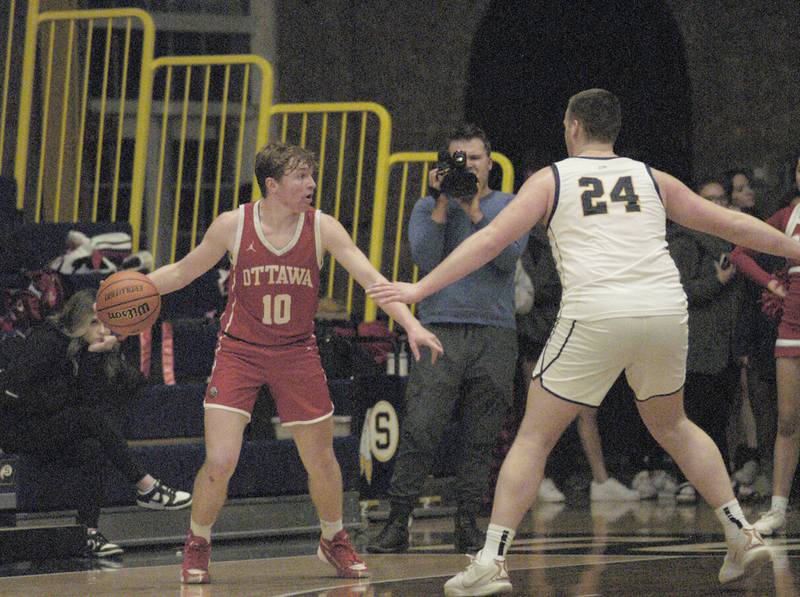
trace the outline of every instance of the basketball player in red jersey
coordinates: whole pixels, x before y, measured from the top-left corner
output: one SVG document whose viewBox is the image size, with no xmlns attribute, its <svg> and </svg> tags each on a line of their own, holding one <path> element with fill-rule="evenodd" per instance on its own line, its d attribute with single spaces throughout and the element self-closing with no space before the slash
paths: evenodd
<svg viewBox="0 0 800 597">
<path fill-rule="evenodd" d="M 333 408 L 313 333 L 319 292 L 319 272 L 325 249 L 363 286 L 383 280 L 337 220 L 310 207 L 316 185 L 313 177 L 314 155 L 303 148 L 271 142 L 256 155 L 255 173 L 264 198 L 217 216 L 196 248 L 178 262 L 162 267 L 149 276 L 162 295 L 182 288 L 212 267 L 228 252 L 232 261 L 228 301 L 223 315 L 214 365 L 205 397 L 205 462 L 196 476 L 190 530 L 185 544 L 182 577 L 183 583 L 208 583 L 211 528 L 227 497 L 228 482 L 238 462 L 244 429 L 249 421 L 259 387 L 268 384 L 283 425 L 289 426 L 309 479 L 309 492 L 320 516 L 322 532 L 317 557 L 335 567 L 338 576 L 353 578 L 368 576 L 367 567 L 356 553 L 342 525 L 342 475 L 333 450 Z M 418 361 L 422 345 L 430 348 L 432 361 L 443 351 L 439 340 L 416 320 L 405 305 L 393 302 L 383 309 L 405 329 L 413 355 Z"/>
</svg>

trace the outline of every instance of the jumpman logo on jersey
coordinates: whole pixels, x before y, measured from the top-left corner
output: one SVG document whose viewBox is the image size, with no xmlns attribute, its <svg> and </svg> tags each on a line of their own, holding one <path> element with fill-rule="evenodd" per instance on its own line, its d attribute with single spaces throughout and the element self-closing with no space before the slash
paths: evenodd
<svg viewBox="0 0 800 597">
<path fill-rule="evenodd" d="M 256 251 L 254 247 L 254 242 L 251 242 L 247 248 L 247 251 L 251 251 L 254 252 Z"/>
</svg>

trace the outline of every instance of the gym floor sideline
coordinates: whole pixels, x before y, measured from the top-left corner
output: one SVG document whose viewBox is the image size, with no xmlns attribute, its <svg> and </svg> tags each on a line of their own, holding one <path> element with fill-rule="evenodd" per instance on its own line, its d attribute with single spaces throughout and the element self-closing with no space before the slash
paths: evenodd
<svg viewBox="0 0 800 597">
<path fill-rule="evenodd" d="M 786 534 L 769 539 L 774 557 L 753 577 L 721 587 L 716 578 L 726 550 L 718 521 L 706 504 L 678 505 L 673 501 L 540 504 L 525 517 L 507 560 L 515 596 L 583 595 L 634 596 L 684 596 L 728 595 L 800 597 L 800 523 L 791 512 Z M 315 558 L 317 536 L 214 543 L 211 568 L 212 584 L 182 586 L 179 582 L 181 546 L 128 550 L 120 559 L 94 560 L 75 558 L 42 562 L 24 562 L 0 566 L 0 596 L 48 596 L 215 596 L 418 597 L 442 594 L 443 583 L 469 563 L 465 555 L 453 553 L 452 517 L 417 519 L 412 527 L 411 548 L 406 554 L 372 556 L 364 548 L 369 535 L 379 531 L 379 523 L 372 524 L 367 532 L 354 533 L 354 541 L 370 567 L 372 577 L 356 581 L 334 578 L 332 569 Z M 764 505 L 744 508 L 749 520 L 754 520 Z"/>
</svg>

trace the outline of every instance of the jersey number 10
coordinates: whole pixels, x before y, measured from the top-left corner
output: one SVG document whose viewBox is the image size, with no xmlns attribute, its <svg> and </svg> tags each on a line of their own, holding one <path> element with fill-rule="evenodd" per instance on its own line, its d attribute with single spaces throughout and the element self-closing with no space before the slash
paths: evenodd
<svg viewBox="0 0 800 597">
<path fill-rule="evenodd" d="M 267 294 L 263 296 L 263 303 L 264 309 L 262 321 L 265 325 L 280 324 L 284 324 L 290 321 L 291 317 L 291 296 L 288 294 L 280 294 L 274 295 Z"/>
<path fill-rule="evenodd" d="M 584 216 L 608 214 L 608 201 L 594 201 L 605 194 L 603 183 L 600 179 L 591 177 L 583 177 L 578 180 L 579 187 L 587 189 L 581 195 Z M 640 212 L 641 208 L 636 194 L 633 187 L 631 176 L 623 176 L 616 181 L 609 195 L 612 202 L 625 202 L 625 212 Z"/>
</svg>

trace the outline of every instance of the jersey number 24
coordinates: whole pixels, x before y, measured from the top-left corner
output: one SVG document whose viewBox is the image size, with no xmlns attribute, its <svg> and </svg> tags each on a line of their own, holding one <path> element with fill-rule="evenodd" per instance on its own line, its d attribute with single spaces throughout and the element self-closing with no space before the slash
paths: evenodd
<svg viewBox="0 0 800 597">
<path fill-rule="evenodd" d="M 586 189 L 581 195 L 584 216 L 608 214 L 608 204 L 606 200 L 597 200 L 605 195 L 604 185 L 600 179 L 591 177 L 581 177 L 578 182 L 579 186 Z M 631 176 L 624 176 L 617 179 L 609 195 L 611 202 L 625 202 L 625 212 L 640 212 L 641 208 L 636 194 L 633 187 Z"/>
</svg>

